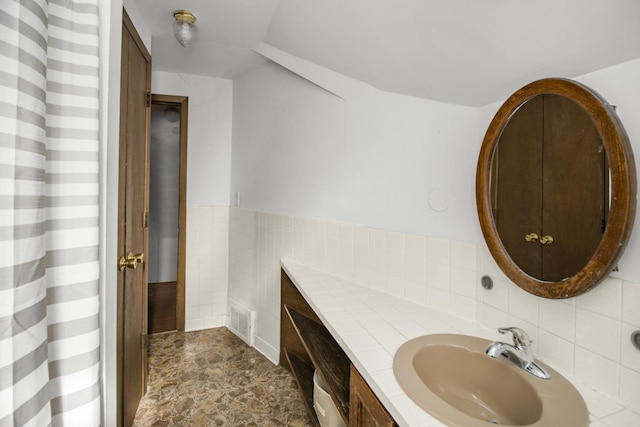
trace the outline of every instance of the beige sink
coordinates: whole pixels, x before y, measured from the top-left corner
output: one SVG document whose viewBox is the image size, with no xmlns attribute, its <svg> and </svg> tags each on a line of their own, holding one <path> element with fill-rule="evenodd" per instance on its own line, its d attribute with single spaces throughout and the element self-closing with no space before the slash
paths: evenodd
<svg viewBox="0 0 640 427">
<path fill-rule="evenodd" d="M 587 427 L 589 422 L 586 404 L 574 386 L 556 371 L 539 362 L 553 377 L 549 380 L 540 379 L 514 366 L 504 359 L 494 359 L 484 353 L 491 341 L 475 337 L 451 334 L 437 334 L 420 337 L 409 341 L 400 347 L 394 358 L 394 373 L 399 383 L 408 396 L 427 412 L 448 426 L 473 427 L 500 425 L 519 426 L 544 426 Z"/>
</svg>

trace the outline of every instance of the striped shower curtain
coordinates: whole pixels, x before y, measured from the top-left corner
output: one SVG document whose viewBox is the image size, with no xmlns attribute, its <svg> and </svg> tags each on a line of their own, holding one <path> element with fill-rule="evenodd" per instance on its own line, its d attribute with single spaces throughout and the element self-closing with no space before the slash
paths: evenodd
<svg viewBox="0 0 640 427">
<path fill-rule="evenodd" d="M 98 229 L 99 113 L 98 0 L 0 0 L 0 426 L 89 426 L 101 424 L 100 363 Z"/>
</svg>

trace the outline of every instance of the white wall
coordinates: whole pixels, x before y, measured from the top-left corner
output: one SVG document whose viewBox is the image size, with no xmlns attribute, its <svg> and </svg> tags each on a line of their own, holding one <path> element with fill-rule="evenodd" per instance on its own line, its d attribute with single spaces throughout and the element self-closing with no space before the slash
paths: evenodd
<svg viewBox="0 0 640 427">
<path fill-rule="evenodd" d="M 475 174 L 477 157 L 485 130 L 501 103 L 492 104 L 479 109 L 444 104 L 383 92 L 361 84 L 358 91 L 337 90 L 329 84 L 331 90 L 340 94 L 342 98 L 322 89 L 321 67 L 306 62 L 298 67 L 294 58 L 285 58 L 287 67 L 313 80 L 315 84 L 273 63 L 248 72 L 234 81 L 234 134 L 231 187 L 233 196 L 240 191 L 240 206 L 269 212 L 336 220 L 386 229 L 471 242 L 482 242 L 475 205 Z M 576 78 L 598 92 L 614 105 L 629 135 L 634 152 L 640 153 L 640 123 L 634 118 L 640 111 L 640 85 L 637 81 L 640 59 Z M 636 228 L 613 276 L 640 282 L 640 263 L 634 262 L 640 254 L 640 233 Z"/>
<path fill-rule="evenodd" d="M 232 80 L 195 75 L 153 71 L 152 76 L 152 93 L 156 94 L 189 96 L 187 179 L 187 206 L 229 206 L 230 200 L 229 192 L 230 184 L 232 112 Z"/>
<path fill-rule="evenodd" d="M 123 6 L 134 25 L 140 37 L 148 52 L 151 52 L 151 47 L 152 39 L 151 32 L 146 23 L 143 16 L 137 6 L 134 0 L 123 0 L 120 5 Z"/>
<path fill-rule="evenodd" d="M 185 299 L 185 330 L 190 331 L 223 326 L 226 324 L 227 308 L 229 233 L 229 207 L 187 207 L 186 272 Z"/>
<path fill-rule="evenodd" d="M 185 306 L 185 327 L 186 331 L 222 326 L 226 323 L 228 268 L 228 208 L 230 201 L 231 135 L 232 123 L 232 80 L 186 74 L 152 71 L 152 93 L 157 94 L 185 96 L 189 97 L 187 176 L 187 216 Z"/>
<path fill-rule="evenodd" d="M 345 104 L 342 100 L 271 63 L 257 70 L 247 73 L 234 83 L 234 118 L 237 114 L 241 119 L 234 121 L 234 136 L 232 178 L 232 199 L 239 190 L 241 206 L 264 207 L 271 211 L 293 212 L 299 214 L 309 214 L 313 212 L 325 216 L 336 216 L 335 207 L 339 206 L 340 211 L 353 203 L 346 199 L 340 185 L 348 178 L 348 169 L 357 165 L 350 165 L 346 158 L 338 159 L 336 153 L 345 153 Z"/>
<path fill-rule="evenodd" d="M 234 132 L 231 191 L 241 191 L 241 209 L 230 209 L 230 245 L 229 296 L 257 310 L 256 347 L 273 359 L 277 358 L 278 332 L 279 259 L 286 256 L 394 295 L 470 318 L 489 328 L 514 324 L 532 333 L 541 359 L 618 402 L 599 415 L 604 417 L 626 406 L 640 412 L 640 355 L 630 344 L 629 333 L 640 328 L 640 314 L 631 302 L 640 294 L 640 274 L 633 260 L 640 257 L 640 232 L 635 230 L 616 274 L 625 279 L 609 278 L 594 290 L 580 297 L 557 301 L 538 298 L 522 291 L 503 275 L 492 260 L 481 237 L 475 206 L 475 178 L 476 160 L 485 131 L 500 102 L 476 110 L 385 93 L 360 85 L 357 90 L 345 90 L 332 84 L 335 74 L 285 56 L 282 64 L 308 78 L 310 82 L 272 63 L 234 79 Z M 636 153 L 640 153 L 640 122 L 634 119 L 640 112 L 640 59 L 578 78 L 616 105 Z M 489 273 L 497 284 L 491 292 L 479 288 L 479 277 Z M 329 81 L 326 86 L 335 96 L 318 87 Z"/>
<path fill-rule="evenodd" d="M 479 143 L 477 109 L 433 102 L 422 99 L 382 92 L 361 84 L 357 91 L 343 91 L 343 99 L 270 62 L 234 80 L 234 134 L 232 176 L 232 196 L 240 191 L 240 206 L 274 212 L 347 221 L 391 230 L 477 241 L 481 235 L 475 217 L 474 181 L 476 160 Z"/>
<path fill-rule="evenodd" d="M 480 144 L 479 113 L 478 109 L 445 104 L 381 91 L 266 46 L 261 46 L 259 51 L 287 67 L 271 63 L 251 71 L 234 80 L 232 180 L 232 196 L 240 192 L 240 209 L 232 209 L 230 219 L 229 296 L 257 310 L 256 346 L 267 355 L 277 354 L 278 332 L 278 258 L 297 254 L 297 258 L 320 266 L 335 265 L 337 257 L 347 257 L 354 267 L 344 275 L 368 284 L 370 279 L 368 251 L 365 263 L 353 240 L 350 246 L 337 250 L 335 231 L 316 241 L 314 223 L 306 218 L 319 218 L 387 230 L 479 242 L 481 236 L 475 213 L 474 183 L 476 159 Z M 258 216 L 253 227 L 255 210 L 293 216 L 296 227 L 293 237 L 281 242 L 266 232 L 281 224 L 267 224 L 264 216 Z M 374 263 L 381 273 L 385 268 L 386 259 L 377 257 Z M 374 279 L 379 290 L 385 288 L 384 273 Z M 357 247 L 368 246 L 368 240 Z"/>
</svg>

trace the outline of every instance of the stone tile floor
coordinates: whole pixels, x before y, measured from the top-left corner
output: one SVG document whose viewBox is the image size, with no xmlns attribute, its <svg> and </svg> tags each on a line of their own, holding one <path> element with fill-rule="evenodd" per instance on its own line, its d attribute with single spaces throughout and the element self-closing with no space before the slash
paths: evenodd
<svg viewBox="0 0 640 427">
<path fill-rule="evenodd" d="M 133 426 L 239 426 L 290 426 L 294 427 L 311 426 L 307 410 L 294 378 L 288 371 L 272 363 L 225 328 L 218 328 L 192 332 L 172 332 L 150 336 L 148 389 L 139 406 Z"/>
</svg>

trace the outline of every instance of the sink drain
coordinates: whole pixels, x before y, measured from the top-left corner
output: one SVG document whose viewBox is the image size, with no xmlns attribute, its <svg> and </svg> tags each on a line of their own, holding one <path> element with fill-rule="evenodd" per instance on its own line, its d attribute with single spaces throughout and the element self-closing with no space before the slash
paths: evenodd
<svg viewBox="0 0 640 427">
<path fill-rule="evenodd" d="M 492 419 L 494 420 L 489 420 L 490 425 L 491 424 L 499 425 L 501 424 L 498 420 Z"/>
</svg>

